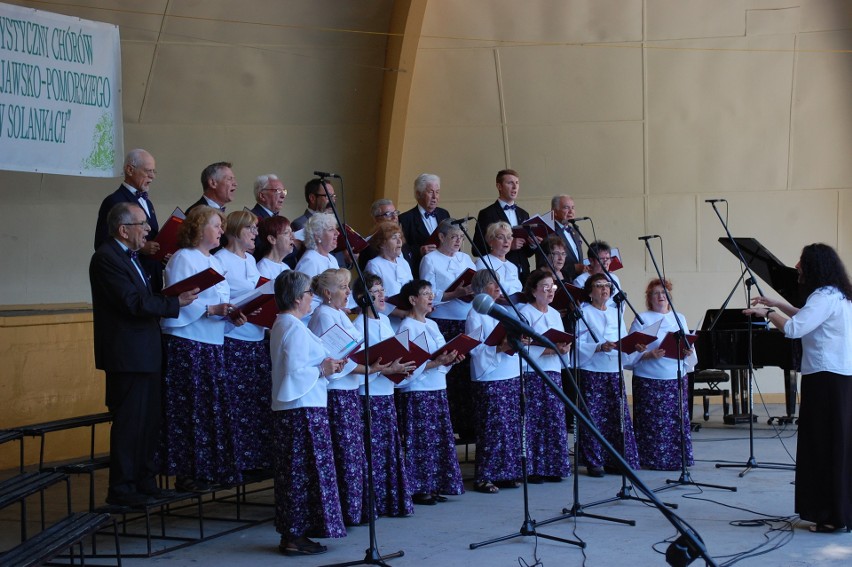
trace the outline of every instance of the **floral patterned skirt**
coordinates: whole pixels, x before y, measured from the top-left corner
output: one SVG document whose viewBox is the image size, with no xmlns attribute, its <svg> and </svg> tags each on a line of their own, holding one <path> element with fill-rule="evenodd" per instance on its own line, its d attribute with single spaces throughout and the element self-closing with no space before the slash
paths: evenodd
<svg viewBox="0 0 852 567">
<path fill-rule="evenodd" d="M 363 440 L 362 407 L 357 390 L 328 390 L 328 415 L 335 466 L 338 482 L 339 497 L 345 525 L 357 525 L 368 519 L 366 515 L 367 505 L 366 483 L 367 479 L 366 460 Z"/>
<path fill-rule="evenodd" d="M 598 372 L 580 370 L 580 389 L 590 413 L 590 419 L 606 439 L 624 458 L 632 469 L 638 469 L 640 465 L 632 423 L 627 403 L 618 373 Z M 584 429 L 579 432 L 579 445 L 582 462 L 591 467 L 608 466 L 616 467 L 617 463 L 603 448 L 599 441 Z M 621 415 L 622 410 L 624 415 L 623 434 Z"/>
<path fill-rule="evenodd" d="M 241 482 L 242 463 L 236 450 L 232 392 L 225 369 L 223 346 L 209 344 L 174 336 L 166 335 L 165 340 L 166 365 L 163 393 L 164 421 L 162 430 L 161 467 L 166 474 L 205 480 L 224 485 L 235 485 Z"/>
<path fill-rule="evenodd" d="M 640 464 L 643 469 L 660 470 L 681 470 L 681 438 L 685 443 L 686 466 L 690 466 L 694 464 L 688 407 L 689 399 L 687 377 L 683 377 L 682 399 L 683 419 L 681 420 L 678 407 L 679 400 L 677 379 L 651 379 L 634 375 L 632 383 L 633 396 L 634 428 Z"/>
<path fill-rule="evenodd" d="M 274 462 L 275 527 L 278 533 L 290 537 L 340 538 L 346 536 L 338 491 L 327 409 L 310 407 L 274 412 Z"/>
<path fill-rule="evenodd" d="M 413 513 L 412 493 L 408 485 L 403 450 L 397 426 L 397 416 L 393 395 L 370 396 L 371 416 L 371 437 L 373 472 L 376 511 L 379 516 L 407 516 Z"/>
<path fill-rule="evenodd" d="M 524 373 L 526 393 L 526 427 L 528 475 L 567 477 L 571 474 L 570 458 L 564 405 L 539 376 L 533 373 Z M 547 375 L 558 384 L 561 384 L 561 376 L 559 372 L 546 371 Z"/>
<path fill-rule="evenodd" d="M 476 483 L 488 481 L 492 482 L 518 480 L 522 477 L 520 422 L 520 378 L 516 377 L 504 380 L 472 382 L 472 387 L 476 409 L 476 437 L 475 478 Z"/>
<path fill-rule="evenodd" d="M 226 371 L 229 381 L 233 403 L 236 451 L 241 461 L 243 470 L 264 469 L 272 469 L 272 455 L 271 364 L 268 345 L 265 341 L 244 341 L 225 337 L 224 342 L 224 355 Z"/>
<path fill-rule="evenodd" d="M 462 494 L 464 491 L 449 414 L 446 390 L 402 392 L 397 394 L 397 405 L 400 434 L 405 453 L 405 465 L 411 491 L 415 494 Z"/>
</svg>

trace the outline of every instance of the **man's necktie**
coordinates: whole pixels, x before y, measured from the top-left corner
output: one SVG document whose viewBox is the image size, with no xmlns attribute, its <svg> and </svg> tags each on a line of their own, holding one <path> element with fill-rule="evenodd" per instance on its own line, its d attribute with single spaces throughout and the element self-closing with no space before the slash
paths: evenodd
<svg viewBox="0 0 852 567">
<path fill-rule="evenodd" d="M 424 217 L 428 219 L 429 218 L 436 218 L 436 214 L 435 211 L 424 211 Z"/>
<path fill-rule="evenodd" d="M 136 194 L 137 199 L 147 200 L 148 198 L 148 192 L 146 191 L 137 191 Z"/>
<path fill-rule="evenodd" d="M 509 205 L 507 204 L 503 206 L 503 210 L 516 210 L 516 206 L 515 204 Z"/>
</svg>

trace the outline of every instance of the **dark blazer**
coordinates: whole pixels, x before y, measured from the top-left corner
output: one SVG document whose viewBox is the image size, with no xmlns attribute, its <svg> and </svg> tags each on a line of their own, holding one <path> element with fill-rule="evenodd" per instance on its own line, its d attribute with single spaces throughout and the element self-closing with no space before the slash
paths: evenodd
<svg viewBox="0 0 852 567">
<path fill-rule="evenodd" d="M 124 202 L 138 204 L 138 200 L 133 193 L 122 184 L 118 189 L 103 200 L 98 213 L 94 242 L 95 251 L 107 240 L 113 240 L 109 235 L 109 230 L 107 224 L 107 215 L 116 204 Z M 141 255 L 140 262 L 150 276 L 155 292 L 159 292 L 162 287 L 164 266 L 162 262 L 155 260 L 151 256 Z M 146 216 L 151 229 L 148 235 L 148 240 L 155 239 L 160 229 L 153 204 L 149 199 L 145 199 L 149 212 Z"/>
<path fill-rule="evenodd" d="M 476 246 L 485 254 L 489 253 L 489 248 L 484 238 L 489 225 L 498 221 L 510 222 L 498 200 L 493 203 L 479 211 L 474 239 Z M 534 250 L 527 245 L 519 250 L 510 250 L 506 258 L 518 267 L 520 280 L 523 284 L 530 272 L 528 258 L 534 254 Z M 517 205 L 515 211 L 519 223 L 526 221 L 530 216 L 528 212 Z"/>
<path fill-rule="evenodd" d="M 562 225 L 555 221 L 556 230 L 556 234 L 564 241 L 567 255 L 565 263 L 561 271 L 563 280 L 571 282 L 578 276 L 580 272 L 575 271 L 575 265 L 582 262 L 582 241 L 578 234 L 567 224 L 569 234 L 567 234 Z M 581 259 L 576 258 L 568 240 L 569 236 L 573 241 L 580 253 Z M 538 255 L 536 255 L 536 267 L 547 267 L 547 263 Z"/>
<path fill-rule="evenodd" d="M 402 228 L 403 235 L 411 250 L 412 256 L 409 262 L 414 279 L 419 279 L 419 267 L 421 259 L 420 248 L 432 233 L 427 230 L 417 205 L 411 209 L 399 215 L 399 222 Z M 449 212 L 445 209 L 436 206 L 435 212 L 437 224 L 450 217 Z"/>
<path fill-rule="evenodd" d="M 162 355 L 161 335 L 159 321 L 160 317 L 177 317 L 179 312 L 179 301 L 177 297 L 166 297 L 152 293 L 150 286 L 143 282 L 131 259 L 115 240 L 110 238 L 100 246 L 91 259 L 89 273 L 92 295 L 95 360 L 96 368 L 111 372 L 157 372 L 161 371 Z"/>
<path fill-rule="evenodd" d="M 263 208 L 258 202 L 250 211 L 257 216 L 259 220 L 270 217 L 271 216 L 264 207 Z"/>
</svg>

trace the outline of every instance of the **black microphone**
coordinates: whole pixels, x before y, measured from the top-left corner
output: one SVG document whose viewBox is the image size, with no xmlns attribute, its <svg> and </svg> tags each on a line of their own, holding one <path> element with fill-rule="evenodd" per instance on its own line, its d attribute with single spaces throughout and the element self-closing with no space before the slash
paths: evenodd
<svg viewBox="0 0 852 567">
<path fill-rule="evenodd" d="M 647 240 L 656 238 L 660 238 L 660 235 L 645 235 L 647 236 L 642 236 L 638 237 L 639 240 L 643 240 L 647 241 Z"/>
<path fill-rule="evenodd" d="M 704 201 L 704 202 L 709 203 L 723 202 L 727 202 L 727 200 L 725 199 L 709 199 Z"/>
<path fill-rule="evenodd" d="M 530 337 L 543 344 L 548 345 L 552 345 L 551 341 L 536 331 L 529 325 L 516 319 L 514 314 L 510 312 L 502 306 L 496 304 L 495 299 L 486 294 L 482 293 L 477 295 L 472 302 L 472 309 L 477 312 L 483 314 L 488 315 L 502 323 L 510 330 L 522 335 Z"/>
<path fill-rule="evenodd" d="M 475 220 L 475 218 L 471 216 L 467 216 L 467 217 L 462 218 L 451 221 L 451 225 L 457 226 L 465 223 L 471 220 Z"/>
<path fill-rule="evenodd" d="M 313 174 L 318 177 L 323 178 L 333 178 L 342 179 L 340 175 L 333 173 L 324 172 L 320 171 L 314 171 Z"/>
<path fill-rule="evenodd" d="M 568 223 L 574 224 L 578 221 L 591 220 L 591 218 L 589 217 L 576 217 L 578 218 L 570 219 L 566 219 Z"/>
</svg>

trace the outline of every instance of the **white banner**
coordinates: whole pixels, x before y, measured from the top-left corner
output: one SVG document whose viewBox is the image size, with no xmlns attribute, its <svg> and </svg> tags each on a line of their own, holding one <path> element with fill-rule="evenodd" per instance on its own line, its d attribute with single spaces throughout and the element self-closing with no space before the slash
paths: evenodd
<svg viewBox="0 0 852 567">
<path fill-rule="evenodd" d="M 113 177 L 121 175 L 123 160 L 120 39 L 118 26 L 0 3 L 0 169 L 98 177 Z"/>
</svg>

